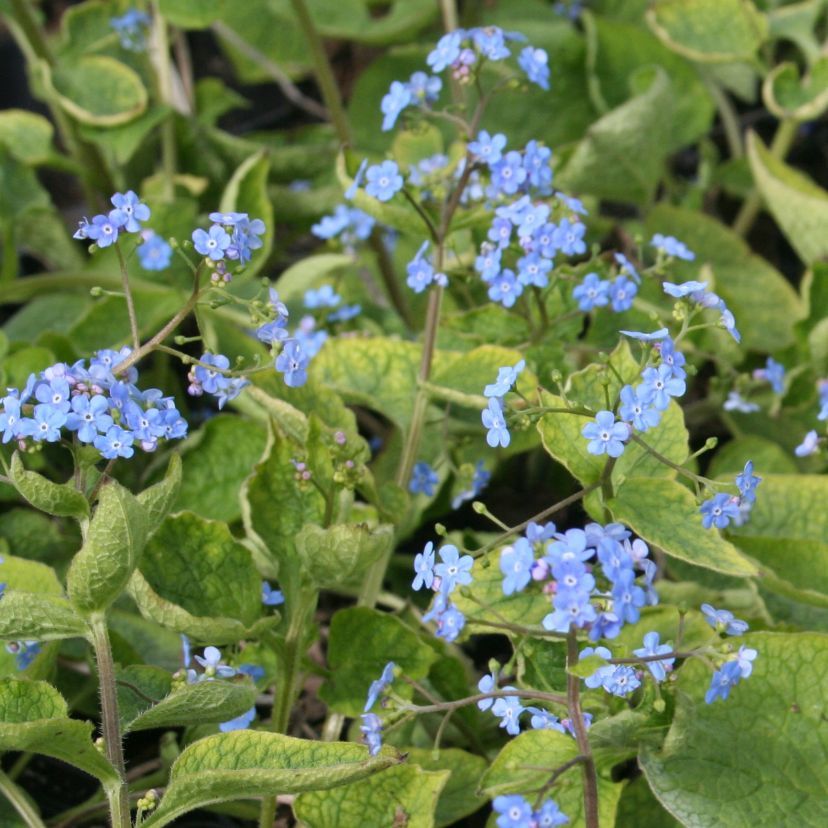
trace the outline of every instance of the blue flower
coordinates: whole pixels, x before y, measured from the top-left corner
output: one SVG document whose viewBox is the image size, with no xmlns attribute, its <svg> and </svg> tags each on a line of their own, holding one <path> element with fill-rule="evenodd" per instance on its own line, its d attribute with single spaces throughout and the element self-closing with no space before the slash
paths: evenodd
<svg viewBox="0 0 828 828">
<path fill-rule="evenodd" d="M 777 394 L 782 394 L 784 391 L 784 383 L 786 372 L 785 367 L 768 356 L 766 363 L 766 367 L 762 369 L 755 369 L 752 374 L 755 379 L 767 381 L 771 386 L 772 390 Z"/>
<path fill-rule="evenodd" d="M 523 284 L 517 280 L 513 272 L 508 269 L 504 269 L 492 281 L 488 290 L 488 294 L 489 298 L 500 303 L 506 308 L 510 308 L 515 305 L 516 300 L 523 292 Z"/>
<path fill-rule="evenodd" d="M 603 686 L 605 679 L 612 674 L 615 668 L 610 664 L 605 664 L 597 668 L 591 675 L 584 678 L 584 683 L 588 688 L 593 689 Z M 600 646 L 598 647 L 585 647 L 579 654 L 579 662 L 591 656 L 597 656 L 607 661 L 613 657 L 610 650 L 605 647 Z"/>
<path fill-rule="evenodd" d="M 683 298 L 691 294 L 706 290 L 708 282 L 689 281 L 679 284 L 664 281 L 662 286 L 665 293 L 675 298 Z"/>
<path fill-rule="evenodd" d="M 570 629 L 570 625 L 581 628 L 596 620 L 596 610 L 590 602 L 588 593 L 568 590 L 555 596 L 555 611 L 544 617 L 542 624 L 547 631 L 566 632 Z"/>
<path fill-rule="evenodd" d="M 124 430 L 116 425 L 112 425 L 104 435 L 100 435 L 94 438 L 93 444 L 100 452 L 103 458 L 108 459 L 115 459 L 119 457 L 128 458 L 132 457 L 134 453 L 132 446 L 134 439 L 132 433 Z"/>
<path fill-rule="evenodd" d="M 487 243 L 484 243 L 481 247 L 480 255 L 475 258 L 475 268 L 484 282 L 490 282 L 497 278 L 501 270 L 501 260 L 502 254 L 501 249 Z M 506 223 L 511 229 L 511 222 Z"/>
<path fill-rule="evenodd" d="M 482 423 L 488 430 L 486 439 L 489 446 L 494 448 L 498 446 L 506 447 L 510 444 L 511 436 L 506 425 L 505 419 L 500 400 L 496 398 L 489 398 L 488 408 L 482 411 Z"/>
<path fill-rule="evenodd" d="M 545 90 L 549 90 L 549 77 L 548 56 L 545 50 L 528 46 L 521 51 L 518 60 L 519 67 L 526 73 L 528 79 Z"/>
<path fill-rule="evenodd" d="M 484 676 L 478 682 L 478 689 L 481 694 L 490 694 L 496 691 L 497 687 L 497 677 L 493 670 L 491 673 Z M 487 711 L 494 703 L 494 698 L 487 698 L 477 701 L 477 707 L 482 711 Z"/>
<path fill-rule="evenodd" d="M 110 198 L 115 210 L 111 212 L 118 214 L 116 221 L 128 232 L 137 232 L 141 230 L 141 226 L 139 222 L 148 220 L 150 216 L 149 206 L 141 202 L 135 191 L 129 190 L 125 194 L 117 193 Z"/>
<path fill-rule="evenodd" d="M 342 297 L 336 293 L 331 285 L 327 284 L 321 287 L 317 290 L 309 290 L 305 292 L 303 301 L 306 308 L 311 309 L 335 307 L 342 301 Z"/>
<path fill-rule="evenodd" d="M 577 285 L 573 290 L 573 298 L 578 301 L 580 310 L 586 312 L 591 311 L 594 307 L 604 306 L 609 303 L 609 293 L 610 285 L 608 281 L 600 279 L 596 273 L 587 273 L 581 284 Z"/>
<path fill-rule="evenodd" d="M 384 116 L 382 124 L 382 130 L 387 131 L 393 128 L 401 112 L 411 103 L 412 97 L 411 92 L 407 85 L 395 80 L 391 84 L 389 91 L 382 99 L 381 104 L 381 110 Z"/>
<path fill-rule="evenodd" d="M 457 509 L 465 502 L 474 498 L 486 487 L 492 475 L 486 469 L 482 460 L 479 460 L 475 465 L 470 488 L 459 492 L 452 500 L 452 508 Z"/>
<path fill-rule="evenodd" d="M 152 232 L 136 249 L 140 264 L 142 268 L 148 271 L 162 271 L 169 267 L 173 253 L 172 248 L 162 237 Z"/>
<path fill-rule="evenodd" d="M 194 657 L 196 661 L 204 670 L 204 678 L 208 679 L 219 678 L 230 678 L 237 674 L 237 670 L 230 666 L 223 664 L 221 652 L 217 647 L 209 646 L 203 650 L 203 656 L 195 655 Z"/>
<path fill-rule="evenodd" d="M 643 647 L 633 650 L 634 655 L 642 658 L 646 658 L 660 655 L 672 652 L 672 647 L 668 644 L 660 644 L 660 637 L 658 632 L 652 631 L 645 634 L 643 640 Z M 663 682 L 666 678 L 667 671 L 672 669 L 674 664 L 675 658 L 669 658 L 656 661 L 649 661 L 644 664 L 657 682 Z"/>
<path fill-rule="evenodd" d="M 284 594 L 279 590 L 271 587 L 268 581 L 262 581 L 262 603 L 267 606 L 277 606 L 283 604 L 285 600 Z"/>
<path fill-rule="evenodd" d="M 511 367 L 508 366 L 499 368 L 497 378 L 494 383 L 486 385 L 483 392 L 485 397 L 502 397 L 511 390 L 512 386 L 516 383 L 518 377 L 525 367 L 525 360 L 521 359 L 517 364 Z"/>
<path fill-rule="evenodd" d="M 665 236 L 661 234 L 655 234 L 650 241 L 651 246 L 665 253 L 670 256 L 692 262 L 695 258 L 695 254 L 681 242 L 672 236 Z"/>
<path fill-rule="evenodd" d="M 442 88 L 442 81 L 439 77 L 432 75 L 431 76 L 421 71 L 417 71 L 412 74 L 407 85 L 411 95 L 412 100 L 422 104 L 436 101 Z"/>
<path fill-rule="evenodd" d="M 719 632 L 723 632 L 729 635 L 741 635 L 748 631 L 749 626 L 746 622 L 736 618 L 731 611 L 717 609 L 708 604 L 701 604 L 701 610 L 705 617 L 705 619 L 713 629 Z"/>
<path fill-rule="evenodd" d="M 399 172 L 398 165 L 389 159 L 380 164 L 370 166 L 366 172 L 367 184 L 365 188 L 367 194 L 383 202 L 389 201 L 403 186 L 403 179 Z"/>
<path fill-rule="evenodd" d="M 224 733 L 239 730 L 247 729 L 255 718 L 256 714 L 255 704 L 250 710 L 231 720 L 219 724 L 219 730 Z"/>
<path fill-rule="evenodd" d="M 505 44 L 504 33 L 498 26 L 488 26 L 484 28 L 477 28 L 473 29 L 469 32 L 474 43 L 480 51 L 482 55 L 490 60 L 495 61 L 501 60 L 507 58 L 511 53 Z"/>
<path fill-rule="evenodd" d="M 86 237 L 96 242 L 99 248 L 106 248 L 117 241 L 119 233 L 119 224 L 120 218 L 117 214 L 117 211 L 113 210 L 107 215 L 98 215 L 94 216 L 91 223 L 85 227 Z"/>
<path fill-rule="evenodd" d="M 531 714 L 530 727 L 535 730 L 553 730 L 564 733 L 565 731 L 557 716 L 544 709 L 533 707 L 526 708 Z"/>
<path fill-rule="evenodd" d="M 429 245 L 429 241 L 425 241 L 421 246 L 414 258 L 406 267 L 407 275 L 406 284 L 416 293 L 422 293 L 436 278 L 433 266 L 424 255 Z"/>
<path fill-rule="evenodd" d="M 686 372 L 684 367 L 686 360 L 684 354 L 677 350 L 672 339 L 668 337 L 662 341 L 657 346 L 661 359 L 661 363 L 669 366 L 672 372 L 672 376 L 678 379 L 686 379 Z"/>
<path fill-rule="evenodd" d="M 445 593 L 441 592 L 435 597 L 431 610 L 422 617 L 424 621 L 435 620 L 437 627 L 435 633 L 438 637 L 448 642 L 455 642 L 465 625 L 465 617 L 447 597 Z"/>
<path fill-rule="evenodd" d="M 48 405 L 52 410 L 64 413 L 68 413 L 70 409 L 70 390 L 68 382 L 62 377 L 54 377 L 51 381 L 38 384 L 35 388 L 35 397 L 40 403 Z"/>
<path fill-rule="evenodd" d="M 224 258 L 225 252 L 229 247 L 231 243 L 231 238 L 221 225 L 212 225 L 208 232 L 200 228 L 193 231 L 192 238 L 196 252 L 208 257 L 214 261 L 218 261 Z"/>
<path fill-rule="evenodd" d="M 389 661 L 385 666 L 381 674 L 380 678 L 372 682 L 369 688 L 363 712 L 367 712 L 371 709 L 388 686 L 393 682 L 395 666 L 394 662 Z"/>
<path fill-rule="evenodd" d="M 545 524 L 539 524 L 534 521 L 530 521 L 527 526 L 524 534 L 527 540 L 531 543 L 542 543 L 552 538 L 556 532 L 556 527 L 553 521 Z"/>
<path fill-rule="evenodd" d="M 15 656 L 16 669 L 21 671 L 27 669 L 41 651 L 41 646 L 39 642 L 33 641 L 14 641 L 6 644 L 6 651 Z"/>
<path fill-rule="evenodd" d="M 492 804 L 494 811 L 500 815 L 496 821 L 497 828 L 531 828 L 533 812 L 530 804 L 521 795 L 500 795 L 495 797 Z"/>
<path fill-rule="evenodd" d="M 756 658 L 758 654 L 757 650 L 741 645 L 734 658 L 740 669 L 741 678 L 746 679 L 752 674 L 753 666 L 753 662 Z"/>
<path fill-rule="evenodd" d="M 520 538 L 511 546 L 507 546 L 501 550 L 499 564 L 504 577 L 502 587 L 504 595 L 509 595 L 523 590 L 529 583 L 531 579 L 531 571 L 534 560 L 534 555 L 531 544 L 524 538 Z"/>
<path fill-rule="evenodd" d="M 726 700 L 732 687 L 739 683 L 742 677 L 741 671 L 737 661 L 728 661 L 717 671 L 712 675 L 711 684 L 705 695 L 705 702 L 710 705 L 718 698 Z"/>
<path fill-rule="evenodd" d="M 736 476 L 736 483 L 743 501 L 751 502 L 755 502 L 757 486 L 763 479 L 753 474 L 753 464 L 751 460 L 746 462 L 743 472 Z"/>
<path fill-rule="evenodd" d="M 71 412 L 67 415 L 66 426 L 68 430 L 77 432 L 79 441 L 85 443 L 92 443 L 99 433 L 105 433 L 114 422 L 109 413 L 109 403 L 106 397 L 102 395 L 96 395 L 89 397 L 81 394 L 73 398 L 71 404 Z"/>
<path fill-rule="evenodd" d="M 149 28 L 151 18 L 144 12 L 134 8 L 127 10 L 122 16 L 110 18 L 110 26 L 119 36 L 120 45 L 125 49 L 136 52 L 142 52 L 146 48 L 145 30 Z"/>
<path fill-rule="evenodd" d="M 441 562 L 434 567 L 434 575 L 440 578 L 440 593 L 445 596 L 450 594 L 458 586 L 465 586 L 472 583 L 472 574 L 473 558 L 469 555 L 460 556 L 458 549 L 452 545 L 445 545 L 439 551 Z"/>
<path fill-rule="evenodd" d="M 456 61 L 460 55 L 463 31 L 453 31 L 442 36 L 434 48 L 427 57 L 426 61 L 433 71 L 437 72 L 441 72 Z"/>
<path fill-rule="evenodd" d="M 525 181 L 527 177 L 527 172 L 523 165 L 523 159 L 519 152 L 513 150 L 508 152 L 498 161 L 491 165 L 491 184 L 495 194 L 514 195 Z"/>
<path fill-rule="evenodd" d="M 633 299 L 637 293 L 637 285 L 631 280 L 620 274 L 609 287 L 609 295 L 613 310 L 617 312 L 622 312 L 630 309 L 633 303 Z"/>
<path fill-rule="evenodd" d="M 520 732 L 520 726 L 519 717 L 525 708 L 521 705 L 519 697 L 513 696 L 508 696 L 496 699 L 492 708 L 492 714 L 501 719 L 499 727 L 504 728 L 509 735 L 518 735 Z M 513 691 L 517 689 L 508 685 L 502 689 L 509 691 Z"/>
<path fill-rule="evenodd" d="M 548 544 L 545 557 L 552 567 L 560 561 L 574 560 L 585 561 L 592 557 L 593 552 L 591 548 L 587 549 L 587 542 L 586 533 L 580 529 L 571 529 L 558 536 L 558 540 Z"/>
<path fill-rule="evenodd" d="M 650 405 L 649 399 L 641 397 L 631 385 L 626 385 L 621 389 L 620 396 L 619 416 L 623 420 L 632 424 L 636 430 L 643 432 L 658 425 L 662 414 L 655 408 Z"/>
<path fill-rule="evenodd" d="M 686 389 L 685 381 L 674 376 L 672 369 L 669 365 L 663 364 L 657 367 L 647 367 L 642 374 L 642 382 L 638 390 L 639 395 L 648 400 L 660 411 L 666 410 L 670 402 L 670 397 L 678 397 L 684 394 Z"/>
<path fill-rule="evenodd" d="M 224 372 L 229 370 L 230 363 L 228 357 L 221 354 L 204 353 L 199 361 L 213 367 L 205 367 L 205 365 L 195 365 L 192 373 L 200 388 L 210 394 L 215 394 L 227 387 L 229 383 L 229 378 L 225 376 Z"/>
<path fill-rule="evenodd" d="M 810 430 L 805 436 L 801 444 L 795 448 L 794 453 L 799 457 L 803 457 L 811 455 L 815 453 L 819 450 L 819 445 L 820 439 L 816 430 Z"/>
<path fill-rule="evenodd" d="M 613 607 L 620 620 L 626 623 L 635 623 L 639 620 L 640 614 L 639 609 L 646 604 L 646 596 L 644 590 L 635 584 L 635 572 L 631 569 L 621 571 L 612 588 Z"/>
<path fill-rule="evenodd" d="M 231 228 L 237 226 L 248 218 L 248 213 L 234 212 L 230 212 L 213 212 L 209 214 L 209 219 L 213 222 Z"/>
<path fill-rule="evenodd" d="M 492 165 L 500 160 L 502 156 L 502 152 L 506 145 L 507 141 L 506 136 L 500 133 L 491 136 L 487 130 L 481 130 L 474 141 L 470 142 L 468 146 L 468 151 L 475 155 L 478 160 L 488 165 Z"/>
<path fill-rule="evenodd" d="M 513 229 L 513 225 L 511 221 L 504 217 L 496 217 L 493 221 L 491 226 L 487 234 L 487 238 L 501 249 L 508 246 L 510 242 Z"/>
<path fill-rule="evenodd" d="M 370 756 L 375 756 L 380 752 L 382 745 L 382 723 L 380 718 L 376 714 L 370 713 L 361 714 L 362 723 L 360 727 L 364 740 L 368 747 Z"/>
<path fill-rule="evenodd" d="M 621 330 L 620 333 L 637 340 L 642 341 L 656 341 L 669 337 L 669 331 L 667 328 L 663 328 L 651 333 L 633 331 Z"/>
<path fill-rule="evenodd" d="M 710 528 L 714 526 L 719 529 L 725 529 L 731 521 L 737 519 L 739 515 L 738 499 L 726 493 L 720 493 L 702 503 L 700 509 L 704 528 Z"/>
<path fill-rule="evenodd" d="M 534 815 L 534 822 L 537 828 L 551 828 L 569 823 L 569 818 L 561 812 L 559 806 L 552 799 L 548 799 L 543 802 L 540 808 Z"/>
<path fill-rule="evenodd" d="M 17 436 L 31 436 L 35 442 L 57 442 L 60 438 L 60 429 L 66 423 L 67 415 L 61 411 L 53 408 L 46 403 L 35 406 L 33 418 L 21 418 L 17 427 Z"/>
<path fill-rule="evenodd" d="M 622 572 L 633 569 L 633 559 L 625 547 L 616 539 L 609 537 L 604 537 L 598 542 L 597 549 L 598 558 L 601 563 L 603 572 L 607 579 L 614 583 L 621 577 Z"/>
<path fill-rule="evenodd" d="M 288 340 L 285 344 L 283 349 L 275 360 L 275 369 L 284 374 L 285 384 L 289 387 L 302 387 L 307 381 L 307 369 L 309 362 L 309 358 L 302 345 L 296 340 Z"/>
<path fill-rule="evenodd" d="M 737 411 L 741 413 L 753 413 L 760 410 L 760 406 L 747 400 L 738 392 L 734 390 L 728 393 L 728 397 L 723 404 L 724 411 Z"/>
<path fill-rule="evenodd" d="M 635 691 L 640 686 L 641 682 L 636 673 L 635 669 L 627 665 L 617 665 L 605 678 L 602 686 L 604 690 L 614 696 L 623 697 L 628 695 Z"/>
<path fill-rule="evenodd" d="M 529 184 L 534 187 L 542 194 L 548 194 L 551 190 L 551 186 L 553 175 L 550 162 L 552 155 L 551 149 L 540 144 L 535 140 L 530 140 L 527 144 L 524 151 L 524 167 L 527 171 Z"/>
<path fill-rule="evenodd" d="M 530 204 L 526 209 L 522 211 L 518 225 L 518 235 L 519 239 L 531 239 L 539 228 L 545 226 L 550 212 L 548 205 L 544 204 L 538 204 L 534 206 Z"/>
<path fill-rule="evenodd" d="M 411 588 L 418 592 L 424 585 L 427 589 L 431 589 L 434 579 L 434 574 L 435 556 L 433 543 L 429 541 L 426 545 L 422 553 L 418 553 L 415 557 L 414 564 L 415 577 Z"/>
<path fill-rule="evenodd" d="M 439 477 L 429 464 L 421 460 L 414 465 L 408 487 L 410 494 L 423 494 L 429 497 L 433 496 L 435 488 L 439 481 Z"/>
<path fill-rule="evenodd" d="M 606 454 L 611 457 L 620 457 L 625 448 L 624 442 L 630 437 L 630 426 L 623 422 L 617 422 L 612 412 L 604 410 L 597 413 L 594 422 L 587 423 L 582 429 L 581 434 L 589 440 L 587 449 L 590 454 L 597 455 Z"/>
<path fill-rule="evenodd" d="M 564 218 L 558 224 L 553 234 L 553 244 L 567 256 L 571 256 L 580 255 L 586 252 L 586 244 L 583 240 L 586 228 L 584 224 L 580 222 L 571 223 L 569 219 Z"/>
<path fill-rule="evenodd" d="M 614 253 L 614 258 L 622 274 L 626 273 L 638 284 L 640 284 L 641 278 L 635 267 L 625 255 L 619 252 Z"/>
</svg>

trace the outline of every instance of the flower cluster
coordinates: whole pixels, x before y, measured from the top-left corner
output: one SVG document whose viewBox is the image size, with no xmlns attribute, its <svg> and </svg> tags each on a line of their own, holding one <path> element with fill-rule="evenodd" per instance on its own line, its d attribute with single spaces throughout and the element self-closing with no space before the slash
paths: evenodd
<svg viewBox="0 0 828 828">
<path fill-rule="evenodd" d="M 520 360 L 516 365 L 499 368 L 497 378 L 494 383 L 485 386 L 483 393 L 488 399 L 488 407 L 481 412 L 482 423 L 487 430 L 487 442 L 490 447 L 508 447 L 511 440 L 511 435 L 506 424 L 503 403 L 503 399 L 515 384 L 520 374 L 525 369 L 525 360 Z"/>
<path fill-rule="evenodd" d="M 6 651 L 14 656 L 16 669 L 22 671 L 28 668 L 41 651 L 41 645 L 38 641 L 30 640 L 25 641 L 11 641 L 6 644 Z M 0 590 L 0 596 L 2 596 L 2 590 Z"/>
<path fill-rule="evenodd" d="M 538 809 L 534 810 L 531 804 L 523 797 L 519 795 L 500 795 L 495 797 L 492 803 L 494 811 L 499 815 L 496 820 L 497 828 L 547 828 L 547 826 L 557 826 L 569 823 L 569 818 L 561 812 L 559 807 L 553 799 L 545 799 Z"/>
<path fill-rule="evenodd" d="M 725 529 L 732 520 L 738 525 L 742 525 L 747 519 L 756 498 L 756 488 L 763 479 L 753 474 L 753 461 L 748 461 L 743 470 L 736 478 L 736 485 L 739 492 L 738 496 L 725 493 L 718 493 L 711 498 L 703 502 L 700 508 L 704 528 L 712 528 Z"/>
<path fill-rule="evenodd" d="M 732 337 L 737 343 L 741 341 L 741 335 L 737 328 L 733 314 L 728 308 L 725 302 L 716 293 L 706 290 L 707 282 L 690 281 L 679 284 L 668 282 L 663 282 L 663 289 L 665 293 L 683 302 L 693 304 L 699 309 L 713 309 L 720 313 L 719 323 Z"/>
<path fill-rule="evenodd" d="M 371 216 L 359 209 L 341 203 L 334 210 L 333 214 L 324 217 L 317 223 L 312 226 L 311 231 L 319 238 L 325 240 L 339 239 L 346 250 L 353 250 L 359 242 L 367 240 L 370 236 L 375 225 L 375 220 Z"/>
<path fill-rule="evenodd" d="M 110 18 L 110 27 L 118 34 L 121 46 L 127 50 L 135 52 L 143 52 L 146 48 L 146 35 L 151 23 L 149 15 L 138 9 L 133 8 L 128 10 L 121 16 Z"/>
<path fill-rule="evenodd" d="M 450 642 L 456 640 L 465 625 L 465 616 L 448 597 L 460 586 L 466 586 L 472 583 L 471 571 L 474 560 L 468 555 L 461 555 L 455 546 L 448 544 L 439 549 L 440 563 L 435 563 L 434 543 L 428 542 L 423 552 L 415 557 L 414 567 L 416 575 L 411 587 L 417 591 L 424 586 L 436 593 L 431 609 L 423 617 L 423 621 L 436 621 L 436 635 Z"/>
<path fill-rule="evenodd" d="M 364 740 L 368 747 L 370 755 L 374 756 L 378 754 L 382 745 L 382 722 L 378 715 L 370 712 L 394 680 L 396 667 L 395 662 L 387 662 L 379 678 L 371 683 L 367 695 L 363 711 L 361 715 L 362 723 L 360 727 Z"/>
<path fill-rule="evenodd" d="M 96 215 L 90 221 L 85 218 L 81 221 L 72 238 L 94 241 L 99 248 L 105 248 L 117 242 L 121 232 L 134 233 L 140 232 L 142 228 L 140 222 L 149 220 L 150 210 L 146 204 L 142 203 L 134 191 L 130 190 L 124 194 L 117 193 L 110 198 L 114 208 L 107 213 Z"/>
<path fill-rule="evenodd" d="M 155 451 L 160 440 L 180 439 L 187 434 L 187 424 L 177 409 L 172 398 L 153 388 L 142 391 L 137 387 L 138 371 L 133 366 L 121 372 L 117 366 L 131 354 L 130 349 L 125 347 L 120 351 L 104 350 L 97 352 L 90 361 L 80 360 L 73 364 L 59 363 L 29 377 L 24 389 L 10 389 L 0 402 L 0 428 L 4 444 L 16 439 L 22 449 L 28 442 L 56 442 L 61 439 L 64 430 L 80 443 L 93 445 L 105 460 L 132 457 L 135 444 L 148 452 Z"/>
<path fill-rule="evenodd" d="M 236 261 L 243 265 L 252 259 L 252 251 L 263 247 L 261 236 L 267 229 L 261 219 L 250 219 L 247 213 L 229 212 L 213 212 L 208 215 L 213 223 L 208 230 L 199 228 L 193 231 L 192 239 L 195 250 L 204 257 L 214 269 L 212 278 L 214 282 L 222 281 L 229 282 L 230 276 L 226 269 L 226 261 Z"/>
<path fill-rule="evenodd" d="M 818 451 L 820 442 L 825 440 L 820 438 L 816 430 L 812 430 L 808 431 L 800 445 L 796 447 L 795 454 L 800 457 L 812 455 Z M 828 379 L 822 379 L 817 384 L 817 388 L 820 408 L 817 417 L 818 420 L 823 421 L 828 420 Z"/>
<path fill-rule="evenodd" d="M 726 700 L 731 689 L 743 679 L 749 678 L 753 669 L 753 662 L 758 654 L 756 650 L 742 645 L 737 652 L 730 654 L 713 674 L 710 686 L 705 696 L 705 703 L 711 704 L 718 698 Z M 702 604 L 701 610 L 711 627 L 719 633 L 727 635 L 741 635 L 748 631 L 748 623 L 734 617 L 730 611 L 717 609 L 708 604 Z"/>
<path fill-rule="evenodd" d="M 235 399 L 250 382 L 240 377 L 230 377 L 226 375 L 230 368 L 229 358 L 221 354 L 212 354 L 208 352 L 203 354 L 198 362 L 190 370 L 188 374 L 189 384 L 187 390 L 191 396 L 202 396 L 205 392 L 217 397 L 219 409 L 223 408 L 226 402 Z"/>
</svg>

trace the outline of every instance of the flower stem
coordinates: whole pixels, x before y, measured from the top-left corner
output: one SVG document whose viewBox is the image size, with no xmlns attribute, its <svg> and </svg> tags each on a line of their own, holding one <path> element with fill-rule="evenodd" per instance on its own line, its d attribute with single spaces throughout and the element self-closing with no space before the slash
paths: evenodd
<svg viewBox="0 0 828 828">
<path fill-rule="evenodd" d="M 11 804 L 25 823 L 28 828 L 45 828 L 45 825 L 25 795 L 21 788 L 16 785 L 5 773 L 0 770 L 0 792 Z"/>
<path fill-rule="evenodd" d="M 133 344 L 135 350 L 140 349 L 140 337 L 134 301 L 129 281 L 129 274 L 125 259 L 119 242 L 116 241 L 115 245 L 120 267 L 123 289 L 126 301 L 127 308 Z"/>
<path fill-rule="evenodd" d="M 120 785 L 108 786 L 106 791 L 109 802 L 112 828 L 130 828 L 131 823 L 127 784 L 125 780 L 125 767 L 119 718 L 115 670 L 105 617 L 103 614 L 97 613 L 90 618 L 91 632 L 97 667 L 101 702 L 102 732 L 104 740 L 106 756 L 121 777 Z"/>
</svg>

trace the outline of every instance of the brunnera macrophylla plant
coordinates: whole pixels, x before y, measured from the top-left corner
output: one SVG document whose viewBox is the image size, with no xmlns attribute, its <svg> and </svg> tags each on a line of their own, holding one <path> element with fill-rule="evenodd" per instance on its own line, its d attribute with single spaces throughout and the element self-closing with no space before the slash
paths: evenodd
<svg viewBox="0 0 828 828">
<path fill-rule="evenodd" d="M 235 803 L 236 813 L 270 827 L 282 806 L 302 825 L 453 825 L 478 812 L 499 828 L 626 825 L 653 814 L 694 826 L 785 820 L 794 803 L 804 824 L 820 824 L 828 796 L 797 758 L 823 749 L 825 636 L 802 632 L 797 599 L 825 606 L 817 562 L 828 528 L 815 510 L 825 489 L 818 475 L 790 475 L 794 458 L 820 454 L 828 411 L 828 379 L 798 393 L 811 429 L 788 457 L 757 438 L 721 461 L 717 434 L 697 436 L 716 416 L 780 415 L 785 394 L 806 372 L 767 355 L 760 367 L 743 367 L 742 318 L 694 243 L 661 227 L 624 236 L 622 248 L 590 241 L 600 206 L 557 187 L 553 149 L 537 138 L 517 145 L 490 115 L 499 100 L 555 84 L 555 58 L 522 33 L 488 25 L 447 31 L 408 78 L 396 78 L 375 105 L 384 132 L 398 132 L 387 156 L 360 153 L 344 137 L 334 166 L 343 199 L 311 229 L 329 248 L 271 279 L 260 269 L 276 229 L 239 196 L 262 157 L 254 154 L 230 192 L 176 235 L 162 231 L 169 206 L 154 188 L 108 192 L 105 211 L 80 221 L 73 238 L 88 245 L 92 275 L 111 267 L 117 277 L 92 290 L 124 311 L 124 332 L 82 353 L 54 338 L 54 359 L 14 366 L 0 404 L 2 483 L 44 535 L 58 525 L 72 547 L 58 567 L 37 560 L 13 525 L 0 536 L 0 632 L 7 645 L 0 671 L 0 750 L 21 754 L 14 767 L 0 769 L 0 791 L 28 827 L 44 825 L 19 776 L 32 753 L 70 764 L 99 781 L 101 793 L 58 814 L 60 825 L 106 813 L 113 828 L 172 825 L 183 815 Z M 112 47 L 143 56 L 166 32 L 164 2 L 107 18 Z M 494 497 L 525 455 L 541 465 L 531 480 L 542 509 L 515 522 Z M 162 280 L 178 267 L 186 280 L 160 315 L 147 300 L 146 274 Z M 337 101 L 312 19 L 296 6 L 329 108 Z M 133 763 L 131 733 L 158 733 L 159 761 Z M 79 680 L 98 689 L 99 711 L 66 703 Z M 741 796 L 747 779 L 777 792 L 765 803 Z M 807 561 L 788 560 L 793 538 L 806 549 Z M 711 364 L 718 371 L 709 400 L 703 396 Z M 767 722 L 759 736 L 745 723 Z"/>
</svg>

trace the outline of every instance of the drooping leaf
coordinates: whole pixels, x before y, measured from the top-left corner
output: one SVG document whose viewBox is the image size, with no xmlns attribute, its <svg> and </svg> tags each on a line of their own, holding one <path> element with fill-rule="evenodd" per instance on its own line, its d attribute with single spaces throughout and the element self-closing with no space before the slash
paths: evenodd
<svg viewBox="0 0 828 828">
<path fill-rule="evenodd" d="M 38 473 L 26 470 L 18 453 L 14 453 L 10 466 L 10 479 L 23 497 L 36 508 L 51 515 L 73 517 L 79 520 L 89 518 L 89 505 L 83 493 L 74 487 L 72 483 L 58 484 Z"/>
<path fill-rule="evenodd" d="M 157 483 L 140 492 L 137 496 L 139 503 L 144 507 L 151 533 L 160 526 L 171 510 L 178 494 L 182 477 L 182 464 L 179 454 L 172 454 L 164 478 Z"/>
<path fill-rule="evenodd" d="M 7 588 L 2 597 L 2 613 L 0 613 L 0 639 L 11 641 L 24 640 L 45 641 L 88 636 L 88 626 L 66 599 L 55 596 Z M 4 574 L 0 568 L 0 578 Z"/>
<path fill-rule="evenodd" d="M 24 164 L 35 165 L 45 163 L 53 155 L 52 140 L 54 131 L 50 122 L 42 115 L 20 109 L 8 109 L 0 112 L 0 145 L 4 146 L 13 157 Z"/>
<path fill-rule="evenodd" d="M 766 78 L 763 84 L 763 100 L 770 111 L 780 119 L 790 118 L 799 121 L 816 120 L 828 107 L 828 59 L 822 58 L 813 64 L 805 77 L 800 78 L 799 71 L 795 64 L 786 62 L 776 66 Z"/>
</svg>

